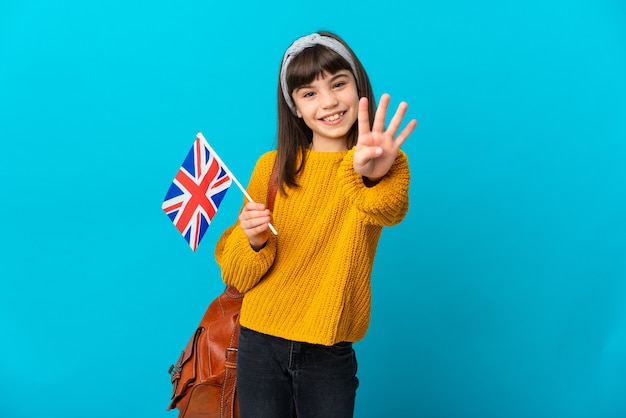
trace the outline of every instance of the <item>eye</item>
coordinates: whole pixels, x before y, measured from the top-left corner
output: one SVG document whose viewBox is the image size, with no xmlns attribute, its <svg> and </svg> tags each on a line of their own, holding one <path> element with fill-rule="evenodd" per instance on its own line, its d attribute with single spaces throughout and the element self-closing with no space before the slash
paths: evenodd
<svg viewBox="0 0 626 418">
<path fill-rule="evenodd" d="M 347 81 L 343 80 L 341 81 L 337 81 L 333 86 L 333 88 L 340 88 L 346 85 L 347 83 Z"/>
<path fill-rule="evenodd" d="M 307 98 L 312 97 L 314 96 L 314 92 L 312 91 L 305 91 L 302 95 L 302 97 Z"/>
</svg>

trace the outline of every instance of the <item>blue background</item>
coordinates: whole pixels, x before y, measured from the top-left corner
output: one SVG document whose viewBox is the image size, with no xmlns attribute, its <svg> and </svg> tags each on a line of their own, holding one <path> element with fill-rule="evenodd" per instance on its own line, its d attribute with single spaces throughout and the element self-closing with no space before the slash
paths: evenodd
<svg viewBox="0 0 626 418">
<path fill-rule="evenodd" d="M 394 105 L 405 99 L 420 125 L 404 147 L 412 165 L 411 208 L 403 224 L 384 231 L 373 275 L 374 299 L 372 323 L 366 339 L 357 344 L 360 381 L 356 417 L 626 417 L 626 4 L 621 0 L 438 1 L 301 3 L 287 2 L 43 1 L 0 1 L 0 276 L 0 417 L 175 417 L 177 412 L 165 412 L 171 390 L 168 373 L 209 302 L 222 288 L 212 249 L 223 229 L 235 220 L 243 195 L 231 189 L 198 251 L 193 254 L 159 206 L 197 131 L 201 131 L 245 185 L 258 155 L 274 146 L 277 72 L 282 53 L 294 38 L 323 28 L 335 31 L 351 45 L 367 69 L 377 96 L 389 91 Z"/>
</svg>

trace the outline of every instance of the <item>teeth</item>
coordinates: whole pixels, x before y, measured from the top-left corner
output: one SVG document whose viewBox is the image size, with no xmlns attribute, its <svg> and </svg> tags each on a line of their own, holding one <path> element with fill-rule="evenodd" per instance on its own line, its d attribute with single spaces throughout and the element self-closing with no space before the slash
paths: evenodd
<svg viewBox="0 0 626 418">
<path fill-rule="evenodd" d="M 334 121 L 340 118 L 343 114 L 343 113 L 339 114 L 336 114 L 326 118 L 324 118 L 325 121 L 330 122 Z"/>
</svg>

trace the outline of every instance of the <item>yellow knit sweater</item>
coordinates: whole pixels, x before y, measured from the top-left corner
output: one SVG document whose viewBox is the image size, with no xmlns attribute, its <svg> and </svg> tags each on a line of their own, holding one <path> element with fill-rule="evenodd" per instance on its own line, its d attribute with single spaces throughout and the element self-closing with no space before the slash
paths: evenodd
<svg viewBox="0 0 626 418">
<path fill-rule="evenodd" d="M 354 149 L 341 152 L 308 152 L 306 166 L 297 179 L 301 187 L 297 189 L 288 189 L 288 196 L 277 193 L 271 221 L 278 231 L 278 236 L 271 236 L 265 247 L 258 252 L 252 249 L 245 234 L 236 224 L 224 232 L 216 247 L 215 256 L 221 268 L 224 282 L 235 287 L 245 294 L 240 317 L 242 326 L 267 334 L 292 340 L 325 345 L 331 345 L 341 341 L 356 342 L 365 336 L 370 321 L 371 297 L 370 277 L 376 249 L 383 226 L 395 225 L 403 219 L 408 209 L 409 168 L 406 155 L 401 151 L 388 173 L 374 187 L 366 187 L 361 177 L 353 169 Z M 265 202 L 268 182 L 277 152 L 273 151 L 260 156 L 250 180 L 247 191 L 256 202 Z"/>
</svg>

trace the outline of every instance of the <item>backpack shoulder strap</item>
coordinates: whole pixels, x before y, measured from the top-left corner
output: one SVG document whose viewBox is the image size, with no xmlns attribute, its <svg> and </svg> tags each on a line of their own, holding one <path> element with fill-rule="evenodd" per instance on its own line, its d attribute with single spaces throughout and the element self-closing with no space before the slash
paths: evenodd
<svg viewBox="0 0 626 418">
<path fill-rule="evenodd" d="M 272 212 L 273 210 L 275 198 L 277 192 L 278 186 L 278 174 L 277 161 L 275 161 L 273 166 L 271 175 L 269 180 L 266 204 L 267 208 Z"/>
</svg>

